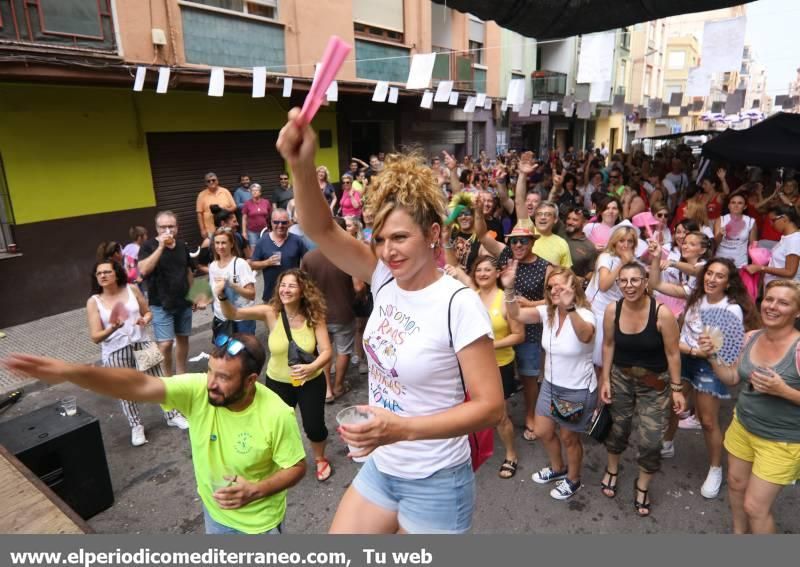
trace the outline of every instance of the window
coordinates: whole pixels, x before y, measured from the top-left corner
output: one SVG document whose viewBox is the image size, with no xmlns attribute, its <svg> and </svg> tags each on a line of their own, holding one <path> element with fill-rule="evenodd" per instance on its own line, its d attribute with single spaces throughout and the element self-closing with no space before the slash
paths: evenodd
<svg viewBox="0 0 800 567">
<path fill-rule="evenodd" d="M 483 64 L 485 60 L 484 50 L 485 38 L 485 23 L 481 20 L 469 14 L 469 36 L 468 47 L 474 63 Z"/>
<path fill-rule="evenodd" d="M 628 50 L 630 50 L 631 37 L 632 29 L 628 27 L 621 29 L 621 33 L 620 44 L 621 48 Z"/>
<path fill-rule="evenodd" d="M 645 97 L 649 97 L 651 91 L 652 73 L 652 69 L 649 65 L 645 72 L 643 93 Z"/>
<path fill-rule="evenodd" d="M 277 19 L 277 0 L 191 0 L 192 3 L 199 4 L 214 8 L 272 19 Z"/>
<path fill-rule="evenodd" d="M 404 42 L 404 29 L 403 0 L 352 0 L 352 16 L 356 35 L 378 38 L 399 42 Z"/>
<path fill-rule="evenodd" d="M 686 59 L 686 51 L 670 51 L 668 55 L 668 69 L 674 70 L 677 69 L 682 69 L 685 67 Z"/>
</svg>

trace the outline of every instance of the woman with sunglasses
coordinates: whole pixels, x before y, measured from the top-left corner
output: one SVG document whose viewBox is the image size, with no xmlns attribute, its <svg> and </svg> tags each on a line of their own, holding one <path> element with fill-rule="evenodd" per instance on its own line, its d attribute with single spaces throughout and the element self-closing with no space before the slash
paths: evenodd
<svg viewBox="0 0 800 567">
<path fill-rule="evenodd" d="M 331 533 L 464 533 L 471 529 L 475 498 L 475 482 L 467 434 L 498 425 L 504 412 L 500 374 L 495 361 L 491 325 L 477 295 L 437 268 L 436 259 L 446 207 L 433 171 L 418 156 L 388 155 L 383 168 L 371 181 L 369 208 L 374 212 L 374 231 L 370 248 L 363 245 L 335 223 L 315 183 L 313 163 L 317 145 L 314 130 L 298 121 L 300 110 L 294 108 L 279 136 L 277 148 L 294 172 L 296 200 L 302 226 L 331 262 L 357 279 L 371 283 L 375 306 L 365 329 L 364 343 L 369 365 L 369 405 L 359 407 L 371 416 L 363 423 L 340 425 L 341 439 L 352 447 L 350 456 L 367 459 L 342 498 L 330 529 Z"/>
<path fill-rule="evenodd" d="M 762 534 L 777 533 L 772 507 L 784 486 L 793 485 L 800 476 L 800 369 L 797 362 L 800 349 L 800 334 L 795 328 L 795 323 L 800 314 L 800 289 L 797 282 L 788 280 L 772 280 L 766 287 L 760 310 L 764 329 L 747 334 L 744 348 L 737 362 L 730 366 L 721 364 L 714 354 L 713 344 L 707 335 L 700 335 L 699 346 L 710 362 L 717 376 L 729 387 L 741 382 L 747 385 L 740 389 L 733 419 L 725 435 L 724 445 L 728 453 L 728 491 L 733 520 L 733 532 L 737 534 Z"/>
<path fill-rule="evenodd" d="M 213 248 L 214 260 L 209 266 L 209 281 L 212 285 L 222 283 L 229 302 L 237 308 L 245 308 L 254 305 L 256 276 L 246 260 L 242 258 L 232 229 L 228 227 L 219 227 L 213 235 Z M 230 336 L 237 332 L 255 335 L 256 322 L 251 320 L 236 320 L 228 319 L 223 313 L 218 295 L 221 294 L 215 294 L 213 301 L 212 341 L 221 333 Z"/>
<path fill-rule="evenodd" d="M 508 400 L 517 390 L 517 381 L 515 377 L 515 355 L 513 347 L 524 341 L 524 326 L 514 319 L 510 318 L 502 289 L 498 285 L 500 273 L 496 266 L 496 261 L 493 257 L 484 255 L 477 259 L 469 276 L 459 267 L 449 264 L 444 268 L 447 274 L 457 279 L 477 292 L 490 317 L 494 338 L 495 359 L 499 368 L 503 386 L 504 399 Z M 497 432 L 505 449 L 505 457 L 498 474 L 501 479 L 510 479 L 517 473 L 518 459 L 514 444 L 514 429 L 507 410 L 497 428 Z M 513 285 L 514 277 L 509 281 Z"/>
<path fill-rule="evenodd" d="M 699 339 L 703 331 L 702 312 L 709 309 L 725 309 L 742 321 L 746 330 L 759 327 L 759 317 L 734 264 L 726 258 L 712 258 L 703 267 L 697 277 L 697 286 L 688 297 L 684 319 L 680 337 L 681 367 L 683 378 L 693 388 L 696 414 L 703 430 L 710 466 L 706 479 L 700 490 L 702 496 L 709 499 L 717 498 L 722 480 L 722 433 L 719 421 L 720 401 L 731 397 L 726 386 L 715 373 L 705 353 L 699 347 Z M 658 280 L 651 268 L 650 283 Z"/>
<path fill-rule="evenodd" d="M 129 285 L 125 271 L 120 263 L 106 260 L 100 260 L 95 263 L 91 277 L 91 286 L 92 294 L 86 305 L 90 337 L 93 342 L 101 345 L 103 367 L 137 369 L 134 352 L 148 348 L 150 344 L 143 329 L 152 321 L 152 316 L 145 298 L 135 285 Z M 131 431 L 131 444 L 138 447 L 147 442 L 137 402 L 120 399 L 123 413 L 128 420 Z M 144 372 L 153 376 L 163 376 L 161 364 L 157 364 Z M 169 419 L 174 416 L 169 412 L 165 417 Z"/>
<path fill-rule="evenodd" d="M 226 292 L 224 281 L 214 281 L 214 292 L 224 316 L 230 320 L 263 320 L 268 332 L 268 344 L 270 355 L 266 372 L 265 385 L 279 395 L 286 404 L 293 408 L 299 405 L 304 431 L 310 442 L 316 463 L 316 479 L 321 482 L 325 481 L 332 475 L 332 467 L 325 455 L 325 448 L 328 435 L 324 414 L 326 390 L 326 382 L 323 375 L 323 368 L 331 361 L 332 349 L 327 329 L 325 302 L 319 289 L 306 273 L 298 269 L 290 269 L 280 274 L 270 301 L 265 304 L 239 308 L 233 305 Z M 316 357 L 311 363 L 290 365 L 288 360 L 289 342 L 286 326 L 298 347 L 309 354 L 316 353 Z"/>
<path fill-rule="evenodd" d="M 788 205 L 781 205 L 771 209 L 768 214 L 768 220 L 781 235 L 780 241 L 773 247 L 770 261 L 767 266 L 752 264 L 746 266 L 747 271 L 752 274 L 763 273 L 765 285 L 772 281 L 777 279 L 800 280 L 800 241 L 800 215 L 795 207 Z"/>
<path fill-rule="evenodd" d="M 532 475 L 532 480 L 540 485 L 559 481 L 550 492 L 551 497 L 558 500 L 567 500 L 582 487 L 581 476 L 583 449 L 581 438 L 593 414 L 597 400 L 597 382 L 592 360 L 595 320 L 577 277 L 569 268 L 555 267 L 547 277 L 545 288 L 545 305 L 520 308 L 514 296 L 506 297 L 509 316 L 523 323 L 543 325 L 542 347 L 545 352 L 544 378 L 536 405 L 534 427 L 535 433 L 547 452 L 550 464 Z M 502 275 L 503 284 L 513 285 L 517 263 L 512 261 Z"/>
<path fill-rule="evenodd" d="M 657 201 L 651 206 L 650 211 L 653 217 L 658 222 L 657 226 L 653 227 L 653 238 L 659 241 L 663 248 L 669 252 L 672 246 L 673 236 L 668 223 L 669 213 L 667 205 L 662 201 Z"/>
<path fill-rule="evenodd" d="M 617 283 L 622 292 L 622 299 L 607 306 L 604 316 L 603 362 L 601 371 L 600 400 L 609 406 L 613 424 L 605 443 L 608 454 L 606 469 L 601 484 L 603 494 L 610 499 L 616 496 L 621 455 L 627 447 L 634 414 L 639 420 L 638 466 L 639 473 L 635 483 L 634 508 L 641 517 L 650 514 L 649 485 L 652 477 L 661 467 L 662 438 L 670 415 L 670 406 L 680 413 L 686 406 L 680 375 L 680 353 L 678 345 L 679 330 L 676 320 L 670 311 L 651 298 L 647 291 L 647 275 L 643 266 L 637 263 L 626 263 L 619 269 Z"/>
<path fill-rule="evenodd" d="M 362 193 L 356 189 L 353 182 L 353 178 L 348 175 L 344 175 L 341 179 L 342 193 L 340 204 L 340 210 L 341 216 L 346 217 L 360 218 L 363 205 Z"/>
</svg>

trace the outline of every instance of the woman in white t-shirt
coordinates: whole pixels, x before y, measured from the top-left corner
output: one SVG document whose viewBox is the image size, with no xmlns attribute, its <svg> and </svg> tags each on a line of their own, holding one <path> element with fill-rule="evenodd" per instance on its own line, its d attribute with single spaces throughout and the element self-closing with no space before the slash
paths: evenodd
<svg viewBox="0 0 800 567">
<path fill-rule="evenodd" d="M 744 213 L 747 205 L 745 194 L 738 193 L 731 196 L 728 202 L 729 214 L 718 217 L 714 222 L 714 237 L 718 245 L 717 256 L 727 258 L 733 261 L 738 270 L 748 265 L 748 246 L 757 239 L 757 227 L 754 219 Z"/>
<path fill-rule="evenodd" d="M 227 227 L 219 227 L 213 235 L 213 251 L 215 260 L 209 265 L 209 281 L 213 287 L 216 282 L 225 282 L 225 294 L 232 305 L 236 308 L 250 307 L 255 304 L 255 274 L 250 267 L 247 261 L 241 258 L 232 230 Z M 213 301 L 212 341 L 220 333 L 230 336 L 237 332 L 255 335 L 256 322 L 252 320 L 228 321 L 222 311 L 219 298 L 215 294 Z"/>
<path fill-rule="evenodd" d="M 597 381 L 592 359 L 593 342 L 595 331 L 595 318 L 574 273 L 570 269 L 555 267 L 545 281 L 545 305 L 520 309 L 514 297 L 508 305 L 509 316 L 525 324 L 543 323 L 542 347 L 546 354 L 543 379 L 535 411 L 534 431 L 548 453 L 550 464 L 532 475 L 532 480 L 540 484 L 559 481 L 549 494 L 558 501 L 568 499 L 581 488 L 581 473 L 583 450 L 581 438 L 591 418 L 597 403 Z M 516 262 L 512 262 L 503 274 L 503 284 L 513 285 Z M 579 406 L 583 408 L 572 415 L 565 415 Z M 566 451 L 566 464 L 563 457 L 562 443 Z M 556 435 L 556 424 L 560 429 Z"/>
<path fill-rule="evenodd" d="M 330 529 L 331 533 L 464 533 L 471 528 L 475 497 L 475 483 L 467 434 L 498 425 L 505 411 L 500 373 L 496 364 L 489 316 L 476 294 L 437 268 L 435 257 L 440 246 L 441 226 L 447 212 L 434 172 L 415 156 L 389 156 L 382 171 L 372 178 L 369 208 L 375 217 L 370 248 L 352 238 L 334 222 L 326 203 L 315 183 L 314 164 L 317 137 L 309 127 L 299 125 L 299 109 L 292 109 L 276 146 L 293 171 L 295 199 L 302 228 L 336 266 L 359 280 L 370 282 L 375 304 L 363 336 L 369 371 L 369 404 L 358 408 L 372 415 L 366 421 L 338 426 L 341 437 L 351 448 L 351 457 L 368 457 L 341 500 Z"/>
<path fill-rule="evenodd" d="M 764 273 L 764 285 L 777 279 L 800 280 L 800 271 L 798 267 L 800 263 L 800 216 L 792 205 L 781 205 L 771 209 L 768 214 L 769 220 L 777 231 L 782 234 L 780 241 L 772 248 L 770 261 L 767 267 L 755 264 L 751 264 L 746 267 L 747 271 L 752 274 L 759 273 Z"/>
<path fill-rule="evenodd" d="M 604 252 L 598 256 L 595 265 L 595 271 L 586 291 L 586 296 L 589 300 L 596 324 L 593 355 L 594 366 L 602 367 L 602 324 L 606 306 L 610 303 L 621 299 L 622 295 L 616 283 L 620 268 L 635 259 L 635 250 L 639 240 L 636 232 L 631 225 L 622 225 L 613 230 L 607 246 Z"/>
<path fill-rule="evenodd" d="M 698 285 L 688 299 L 680 339 L 682 379 L 694 388 L 696 415 L 702 425 L 710 464 L 708 475 L 700 490 L 702 496 L 709 499 L 717 497 L 722 480 L 722 433 L 719 421 L 720 400 L 732 397 L 727 388 L 714 372 L 707 355 L 699 346 L 699 338 L 705 329 L 700 314 L 705 310 L 715 308 L 729 311 L 742 321 L 747 330 L 759 327 L 759 318 L 737 269 L 731 260 L 724 258 L 712 258 L 703 268 L 698 276 Z"/>
</svg>

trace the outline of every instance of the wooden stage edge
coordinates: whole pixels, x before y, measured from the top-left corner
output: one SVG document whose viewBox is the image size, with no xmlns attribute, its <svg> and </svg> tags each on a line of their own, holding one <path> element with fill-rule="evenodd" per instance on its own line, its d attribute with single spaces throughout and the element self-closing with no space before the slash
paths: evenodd
<svg viewBox="0 0 800 567">
<path fill-rule="evenodd" d="M 0 444 L 0 502 L 4 503 L 3 512 L 0 516 L 0 533 L 7 534 L 82 534 L 93 533 L 89 525 L 68 506 L 43 482 L 3 446 Z"/>
</svg>

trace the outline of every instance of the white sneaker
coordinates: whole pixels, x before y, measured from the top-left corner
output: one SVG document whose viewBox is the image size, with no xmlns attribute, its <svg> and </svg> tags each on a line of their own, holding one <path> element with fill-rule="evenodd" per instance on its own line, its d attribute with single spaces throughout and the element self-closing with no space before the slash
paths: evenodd
<svg viewBox="0 0 800 567">
<path fill-rule="evenodd" d="M 579 480 L 575 486 L 566 478 L 562 478 L 550 492 L 551 497 L 558 500 L 565 500 L 573 496 L 576 492 L 583 487 Z"/>
<path fill-rule="evenodd" d="M 700 490 L 702 496 L 708 499 L 712 499 L 717 497 L 722 483 L 723 478 L 722 467 L 710 467 L 707 477 Z"/>
<path fill-rule="evenodd" d="M 189 423 L 185 417 L 179 413 L 170 419 L 167 419 L 167 426 L 177 427 L 180 429 L 185 430 L 189 428 Z"/>
<path fill-rule="evenodd" d="M 136 425 L 131 430 L 131 444 L 134 446 L 140 446 L 148 442 L 145 436 L 144 426 L 140 425 Z"/>
<path fill-rule="evenodd" d="M 673 458 L 675 455 L 675 449 L 673 441 L 663 441 L 661 452 L 661 457 L 665 459 Z"/>
<path fill-rule="evenodd" d="M 702 425 L 696 417 L 695 415 L 691 415 L 686 418 L 679 421 L 678 426 L 681 429 L 702 429 Z"/>
</svg>

